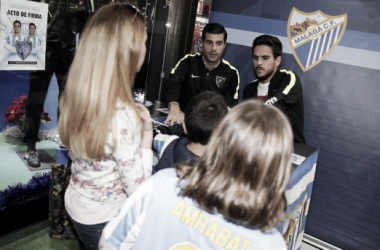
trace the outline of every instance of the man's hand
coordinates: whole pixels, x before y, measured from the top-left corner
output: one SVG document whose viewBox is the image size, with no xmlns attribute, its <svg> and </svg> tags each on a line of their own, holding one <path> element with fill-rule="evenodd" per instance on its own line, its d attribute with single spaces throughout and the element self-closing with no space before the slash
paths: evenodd
<svg viewBox="0 0 380 250">
<path fill-rule="evenodd" d="M 167 124 L 171 125 L 171 126 L 175 124 L 180 124 L 184 123 L 184 118 L 183 114 L 182 114 L 178 103 L 171 103 L 170 106 L 170 111 L 167 117 L 167 118 L 164 123 Z"/>
</svg>

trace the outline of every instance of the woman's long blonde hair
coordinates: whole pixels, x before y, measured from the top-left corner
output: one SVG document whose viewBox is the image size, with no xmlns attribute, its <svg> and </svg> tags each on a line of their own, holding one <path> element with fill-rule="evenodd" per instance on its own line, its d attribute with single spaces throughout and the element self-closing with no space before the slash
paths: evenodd
<svg viewBox="0 0 380 250">
<path fill-rule="evenodd" d="M 191 166 L 185 164 L 177 166 L 177 172 L 183 181 L 182 194 L 194 200 L 204 209 L 210 212 L 217 212 L 221 214 L 227 219 L 248 227 L 254 227 L 264 230 L 275 228 L 283 218 L 286 207 L 286 202 L 284 194 L 288 180 L 291 167 L 291 153 L 293 149 L 293 141 L 291 128 L 286 116 L 277 109 L 252 100 L 243 103 L 233 108 L 222 121 L 214 132 L 210 139 L 206 153 L 200 158 L 199 162 Z"/>
<path fill-rule="evenodd" d="M 144 45 L 146 29 L 144 18 L 138 10 L 131 5 L 114 3 L 101 7 L 89 21 L 80 39 L 80 43 L 68 75 L 66 87 L 60 100 L 59 132 L 61 141 L 68 147 L 73 155 L 88 160 L 100 160 L 106 157 L 104 149 L 112 118 L 114 114 L 117 101 L 119 100 L 134 109 L 132 90 L 135 76 L 139 68 L 138 61 Z"/>
</svg>

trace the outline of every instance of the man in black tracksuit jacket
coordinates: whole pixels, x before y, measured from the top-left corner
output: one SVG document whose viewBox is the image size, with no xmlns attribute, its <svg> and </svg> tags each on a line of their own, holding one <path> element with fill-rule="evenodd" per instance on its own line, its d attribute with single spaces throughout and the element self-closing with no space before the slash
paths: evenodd
<svg viewBox="0 0 380 250">
<path fill-rule="evenodd" d="M 176 67 L 172 70 L 169 78 L 166 83 L 165 90 L 166 98 L 168 103 L 173 102 L 178 102 L 181 107 L 185 108 L 190 100 L 196 95 L 206 90 L 218 93 L 224 96 L 227 105 L 232 106 L 237 100 L 238 75 L 238 71 L 226 61 L 223 58 L 217 68 L 211 70 L 207 69 L 202 58 L 204 54 L 198 53 L 194 55 L 187 55 L 177 63 Z"/>
<path fill-rule="evenodd" d="M 272 105 L 277 107 L 285 113 L 289 119 L 292 129 L 294 137 L 294 141 L 300 143 L 305 144 L 305 140 L 303 131 L 304 127 L 304 110 L 302 85 L 298 76 L 293 71 L 279 70 L 277 69 L 281 62 L 282 45 L 278 38 L 267 35 L 258 36 L 254 41 L 252 50 L 253 56 L 253 63 L 254 69 L 257 79 L 245 87 L 243 93 L 243 100 L 253 98 L 261 100 L 267 105 Z"/>
<path fill-rule="evenodd" d="M 203 47 L 203 53 L 198 53 L 194 55 L 187 55 L 178 62 L 176 66 L 172 69 L 171 73 L 165 84 L 163 91 L 166 104 L 170 107 L 170 112 L 166 121 L 173 125 L 173 123 L 183 123 L 183 117 L 179 112 L 185 109 L 189 101 L 198 94 L 205 91 L 211 91 L 220 94 L 224 97 L 226 103 L 230 107 L 237 103 L 239 86 L 240 80 L 238 70 L 221 57 L 226 45 L 227 33 L 222 25 L 215 23 L 211 23 L 206 25 L 202 33 Z"/>
<path fill-rule="evenodd" d="M 279 108 L 286 114 L 289 119 L 291 124 L 294 137 L 294 141 L 305 144 L 304 133 L 303 135 L 304 119 L 304 112 L 303 103 L 302 86 L 298 76 L 294 72 L 290 71 L 282 70 L 278 70 L 272 78 L 269 85 L 268 94 L 268 99 L 264 102 L 268 105 L 273 105 Z M 259 80 L 257 79 L 251 83 L 246 86 L 243 93 L 243 99 L 257 98 L 257 89 L 259 84 Z"/>
</svg>

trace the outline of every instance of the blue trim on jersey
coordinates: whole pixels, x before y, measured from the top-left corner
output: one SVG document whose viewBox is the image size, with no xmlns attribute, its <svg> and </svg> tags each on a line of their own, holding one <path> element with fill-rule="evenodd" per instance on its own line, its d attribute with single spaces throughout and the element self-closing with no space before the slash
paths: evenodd
<svg viewBox="0 0 380 250">
<path fill-rule="evenodd" d="M 36 46 L 40 46 L 42 44 L 41 39 L 35 36 L 35 38 L 34 36 L 32 40 L 30 37 L 26 37 L 25 40 L 25 41 L 30 42 L 32 42 L 32 45 L 34 49 Z"/>
</svg>

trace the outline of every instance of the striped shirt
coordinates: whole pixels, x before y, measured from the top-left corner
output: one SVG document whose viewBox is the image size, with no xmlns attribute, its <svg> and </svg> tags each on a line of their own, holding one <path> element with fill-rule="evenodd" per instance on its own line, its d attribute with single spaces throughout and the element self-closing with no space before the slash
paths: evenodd
<svg viewBox="0 0 380 250">
<path fill-rule="evenodd" d="M 25 39 L 24 35 L 15 36 L 13 33 L 12 35 L 8 35 L 7 38 L 7 43 L 13 46 L 14 47 L 15 47 L 16 41 L 24 41 Z"/>
<path fill-rule="evenodd" d="M 40 46 L 42 44 L 42 40 L 39 37 L 35 36 L 32 38 L 28 36 L 29 37 L 25 37 L 24 41 L 31 42 L 32 42 L 32 47 L 35 48 L 36 46 Z"/>
</svg>

